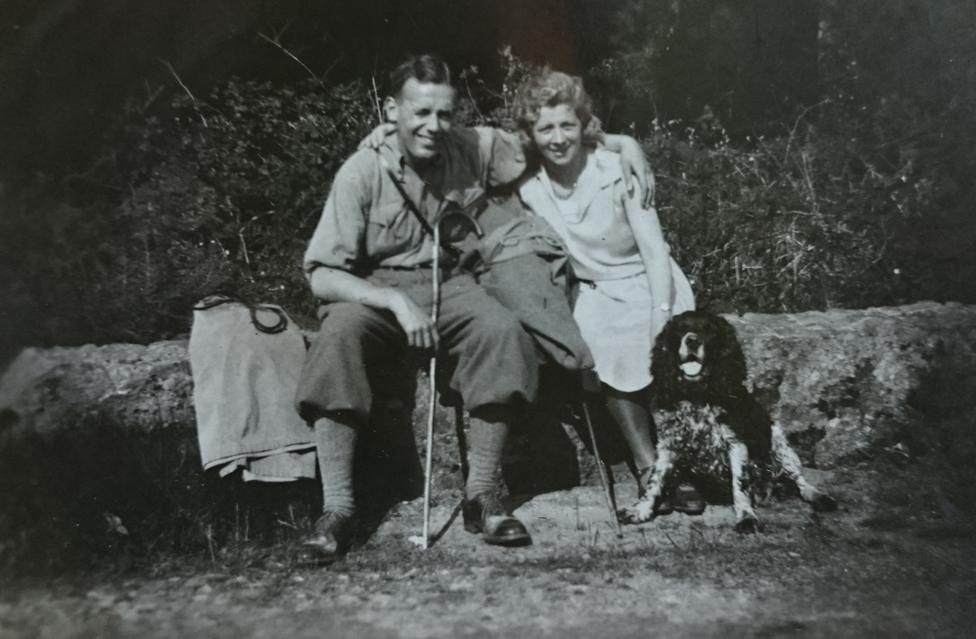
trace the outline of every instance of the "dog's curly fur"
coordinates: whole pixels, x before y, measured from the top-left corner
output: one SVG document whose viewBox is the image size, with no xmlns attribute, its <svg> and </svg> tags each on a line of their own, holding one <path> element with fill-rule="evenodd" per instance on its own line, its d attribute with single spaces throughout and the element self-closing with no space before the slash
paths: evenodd
<svg viewBox="0 0 976 639">
<path fill-rule="evenodd" d="M 731 490 L 738 531 L 753 532 L 758 528 L 758 520 L 752 507 L 753 496 L 770 492 L 775 479 L 783 474 L 797 484 L 802 498 L 819 511 L 833 510 L 837 503 L 803 478 L 799 458 L 789 445 L 783 431 L 746 387 L 746 362 L 734 329 L 725 319 L 707 312 L 689 311 L 672 318 L 655 342 L 652 358 L 651 411 L 657 431 L 657 460 L 637 504 L 621 512 L 622 519 L 631 522 L 647 521 L 653 517 L 655 504 L 670 492 L 676 478 L 692 478 L 698 483 L 718 482 Z"/>
</svg>

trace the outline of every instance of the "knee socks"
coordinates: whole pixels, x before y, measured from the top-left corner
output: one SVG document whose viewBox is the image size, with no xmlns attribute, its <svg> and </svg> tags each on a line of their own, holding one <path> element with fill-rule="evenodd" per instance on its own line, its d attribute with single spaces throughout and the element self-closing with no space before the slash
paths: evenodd
<svg viewBox="0 0 976 639">
<path fill-rule="evenodd" d="M 348 423 L 331 418 L 319 418 L 314 425 L 315 441 L 323 491 L 323 511 L 330 511 L 345 515 L 351 515 L 354 511 L 353 486 L 353 460 L 358 429 Z"/>
<path fill-rule="evenodd" d="M 482 493 L 497 490 L 500 482 L 499 469 L 502 453 L 509 429 L 509 421 L 484 419 L 472 415 L 470 422 L 470 431 L 468 435 L 469 459 L 469 472 L 465 487 L 465 495 L 470 498 Z"/>
<path fill-rule="evenodd" d="M 314 423 L 315 439 L 323 492 L 323 510 L 348 515 L 354 513 L 353 484 L 353 461 L 358 430 L 348 423 L 332 418 L 321 418 Z M 485 419 L 472 416 L 468 435 L 469 457 L 469 472 L 465 487 L 465 494 L 469 497 L 498 489 L 500 481 L 500 463 L 509 428 L 508 420 Z"/>
</svg>

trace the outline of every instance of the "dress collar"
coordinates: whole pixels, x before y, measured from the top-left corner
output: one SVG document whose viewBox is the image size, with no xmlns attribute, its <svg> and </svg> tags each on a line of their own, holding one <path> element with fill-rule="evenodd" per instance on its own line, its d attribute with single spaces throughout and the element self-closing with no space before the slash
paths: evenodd
<svg viewBox="0 0 976 639">
<path fill-rule="evenodd" d="M 601 190 L 610 187 L 623 177 L 619 162 L 619 155 L 603 149 L 587 150 L 587 162 L 579 177 L 572 197 L 578 204 L 581 210 L 586 208 Z M 541 187 L 555 197 L 549 177 L 542 165 L 531 179 Z"/>
</svg>

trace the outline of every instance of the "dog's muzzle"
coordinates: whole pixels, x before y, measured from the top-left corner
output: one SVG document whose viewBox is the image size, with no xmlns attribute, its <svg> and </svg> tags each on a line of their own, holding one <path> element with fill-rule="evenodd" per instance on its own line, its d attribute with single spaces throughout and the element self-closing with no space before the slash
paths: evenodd
<svg viewBox="0 0 976 639">
<path fill-rule="evenodd" d="M 680 365 L 679 365 L 682 375 L 686 381 L 697 381 L 701 379 L 703 375 L 704 367 L 702 363 L 704 361 L 705 349 L 704 341 L 694 332 L 689 332 L 684 335 L 681 340 L 678 353 Z"/>
</svg>

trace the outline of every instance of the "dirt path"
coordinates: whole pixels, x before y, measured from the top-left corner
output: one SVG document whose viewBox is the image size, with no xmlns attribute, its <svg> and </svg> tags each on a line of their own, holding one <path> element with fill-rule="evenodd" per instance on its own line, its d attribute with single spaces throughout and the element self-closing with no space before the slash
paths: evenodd
<svg viewBox="0 0 976 639">
<path fill-rule="evenodd" d="M 536 544 L 526 549 L 507 550 L 483 546 L 456 521 L 436 546 L 425 552 L 412 547 L 406 539 L 417 530 L 419 503 L 401 504 L 365 546 L 329 568 L 308 569 L 292 565 L 290 548 L 273 547 L 260 556 L 229 555 L 202 566 L 199 561 L 122 576 L 104 576 L 45 583 L 19 582 L 0 594 L 0 637 L 309 637 L 648 637 L 971 637 L 976 614 L 971 603 L 976 592 L 976 515 L 938 485 L 920 482 L 925 473 L 903 474 L 861 468 L 819 477 L 843 503 L 840 513 L 815 518 L 796 500 L 766 503 L 759 512 L 765 528 L 758 536 L 739 536 L 731 530 L 731 508 L 711 506 L 702 518 L 675 514 L 640 527 L 627 527 L 624 539 L 616 539 L 607 521 L 600 490 L 590 487 L 538 496 L 518 510 L 533 532 Z M 434 510 L 434 523 L 447 522 L 451 509 L 445 504 Z"/>
</svg>

